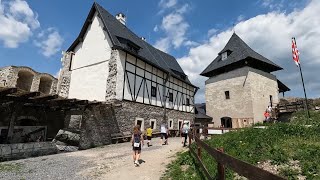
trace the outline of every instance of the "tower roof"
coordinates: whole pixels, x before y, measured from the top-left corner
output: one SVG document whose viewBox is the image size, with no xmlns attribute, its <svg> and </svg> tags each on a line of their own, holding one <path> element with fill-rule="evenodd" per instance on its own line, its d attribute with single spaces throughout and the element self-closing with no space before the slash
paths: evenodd
<svg viewBox="0 0 320 180">
<path fill-rule="evenodd" d="M 190 81 L 174 57 L 154 47 L 147 42 L 143 40 L 129 29 L 129 28 L 117 20 L 117 19 L 101 6 L 95 2 L 93 5 L 85 22 L 78 37 L 68 49 L 68 51 L 72 51 L 76 47 L 78 43 L 82 41 L 88 27 L 91 23 L 91 20 L 96 11 L 98 13 L 98 17 L 102 20 L 104 26 L 103 30 L 107 32 L 110 38 L 112 45 L 112 49 L 119 49 L 134 55 L 144 61 L 166 72 L 188 84 L 195 87 Z"/>
<path fill-rule="evenodd" d="M 212 61 L 200 75 L 210 77 L 214 75 L 222 73 L 226 71 L 238 68 L 245 66 L 250 66 L 254 68 L 259 69 L 266 72 L 271 72 L 283 69 L 279 66 L 263 56 L 256 52 L 252 49 L 235 33 L 233 34 L 224 48 L 219 52 L 217 57 Z M 222 60 L 222 54 L 227 52 L 227 58 Z"/>
</svg>

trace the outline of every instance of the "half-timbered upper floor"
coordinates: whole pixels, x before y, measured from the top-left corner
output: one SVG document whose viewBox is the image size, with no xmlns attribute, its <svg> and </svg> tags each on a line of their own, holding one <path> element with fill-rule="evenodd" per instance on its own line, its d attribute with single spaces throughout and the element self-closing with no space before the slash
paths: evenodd
<svg viewBox="0 0 320 180">
<path fill-rule="evenodd" d="M 135 34 L 125 26 L 124 20 L 119 21 L 102 7 L 96 3 L 94 3 L 84 24 L 78 37 L 67 51 L 68 55 L 62 60 L 70 63 L 65 63 L 63 69 L 69 71 L 64 74 L 71 74 L 68 92 L 68 98 L 74 98 L 103 101 L 114 98 L 120 100 L 125 100 L 173 109 L 188 112 L 193 112 L 194 97 L 197 87 L 192 84 L 174 57 L 157 49 Z M 64 72 L 62 72 L 61 77 L 63 76 Z M 58 80 L 62 81 L 63 77 Z"/>
</svg>

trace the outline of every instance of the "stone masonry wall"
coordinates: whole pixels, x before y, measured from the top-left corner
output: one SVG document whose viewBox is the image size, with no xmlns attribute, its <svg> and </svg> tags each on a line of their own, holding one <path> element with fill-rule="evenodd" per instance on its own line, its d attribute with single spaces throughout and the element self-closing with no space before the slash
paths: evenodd
<svg viewBox="0 0 320 180">
<path fill-rule="evenodd" d="M 71 79 L 71 75 L 72 71 L 70 71 L 70 66 L 72 54 L 72 52 L 65 52 L 62 58 L 61 59 L 62 65 L 62 69 L 60 69 L 59 77 L 58 80 L 57 87 L 56 91 L 59 96 L 67 98 L 68 97 L 70 84 Z"/>
<path fill-rule="evenodd" d="M 111 144 L 112 125 L 114 122 L 115 117 L 114 114 L 111 104 L 104 104 L 100 105 L 93 105 L 88 107 L 84 112 L 82 117 L 81 118 L 80 141 L 80 145 L 79 149 L 86 149 L 98 146 L 109 144 Z"/>
<path fill-rule="evenodd" d="M 3 161 L 9 160 L 20 159 L 29 157 L 33 157 L 45 155 L 54 154 L 58 152 L 57 148 L 56 148 L 55 144 L 54 144 L 50 142 L 35 142 L 31 143 L 27 143 L 9 144 L 0 144 L 0 162 Z"/>
<path fill-rule="evenodd" d="M 55 89 L 57 81 L 54 77 L 46 73 L 41 73 L 37 72 L 32 69 L 28 67 L 21 66 L 19 67 L 13 66 L 9 66 L 0 69 L 0 87 L 16 87 L 19 76 L 18 75 L 20 71 L 23 71 L 28 72 L 34 76 L 31 84 L 30 90 L 31 92 L 38 91 L 39 91 L 40 78 L 43 76 L 45 76 L 51 79 L 52 80 L 52 84 L 50 92 L 53 93 L 56 91 L 52 89 Z"/>
<path fill-rule="evenodd" d="M 120 58 L 119 57 L 119 51 L 117 50 L 112 50 L 111 55 L 111 57 L 108 64 L 109 66 L 109 72 L 107 80 L 106 89 L 106 100 L 115 99 L 116 99 L 116 92 L 117 74 L 117 62 Z"/>
<path fill-rule="evenodd" d="M 253 112 L 250 81 L 247 78 L 248 73 L 249 71 L 247 67 L 245 67 L 227 73 L 212 77 L 206 81 L 206 91 L 205 89 L 207 115 L 213 117 L 214 126 L 218 128 L 221 124 L 221 117 L 242 118 L 253 118 Z M 226 99 L 225 95 L 225 91 L 229 91 L 230 99 Z"/>
<path fill-rule="evenodd" d="M 115 131 L 119 129 L 121 133 L 122 132 L 131 132 L 134 126 L 135 126 L 136 118 L 142 118 L 144 121 L 144 128 L 145 128 L 150 125 L 150 120 L 152 119 L 156 119 L 156 129 L 159 130 L 160 126 L 163 121 L 163 115 L 164 109 L 160 107 L 143 104 L 134 102 L 126 101 L 122 101 L 120 106 L 119 104 L 118 107 L 114 107 L 117 124 L 115 128 L 113 128 Z M 192 124 L 194 120 L 194 115 L 193 113 L 189 113 L 173 110 L 167 109 L 167 119 L 173 119 L 173 129 L 179 129 L 178 124 L 178 120 L 190 121 Z M 164 122 L 167 123 L 169 122 Z"/>
</svg>

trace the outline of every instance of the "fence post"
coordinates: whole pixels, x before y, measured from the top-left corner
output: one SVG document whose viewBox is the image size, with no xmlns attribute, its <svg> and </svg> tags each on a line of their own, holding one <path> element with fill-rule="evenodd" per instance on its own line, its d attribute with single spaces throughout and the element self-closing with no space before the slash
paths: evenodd
<svg viewBox="0 0 320 180">
<path fill-rule="evenodd" d="M 200 148 L 199 144 L 197 144 L 198 156 L 200 160 L 202 159 L 201 156 L 201 146 Z"/>
<path fill-rule="evenodd" d="M 217 167 L 218 169 L 218 180 L 225 180 L 225 169 L 224 165 L 219 162 L 218 163 Z M 223 153 L 224 151 L 224 149 L 222 148 L 218 148 L 217 150 Z"/>
</svg>

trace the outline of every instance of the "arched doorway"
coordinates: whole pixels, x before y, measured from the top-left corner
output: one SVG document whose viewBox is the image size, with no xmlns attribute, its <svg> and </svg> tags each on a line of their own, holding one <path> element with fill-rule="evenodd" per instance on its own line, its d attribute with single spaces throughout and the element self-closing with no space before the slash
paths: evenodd
<svg viewBox="0 0 320 180">
<path fill-rule="evenodd" d="M 223 126 L 225 128 L 232 128 L 232 118 L 230 117 L 222 117 L 221 120 L 221 126 Z"/>
<path fill-rule="evenodd" d="M 18 88 L 26 91 L 30 91 L 32 84 L 34 76 L 33 73 L 30 72 L 25 70 L 20 70 L 18 73 L 17 85 L 15 86 Z"/>
<path fill-rule="evenodd" d="M 50 92 L 52 83 L 52 79 L 48 77 L 44 76 L 43 76 L 40 78 L 39 91 L 45 94 L 49 94 Z"/>
</svg>

